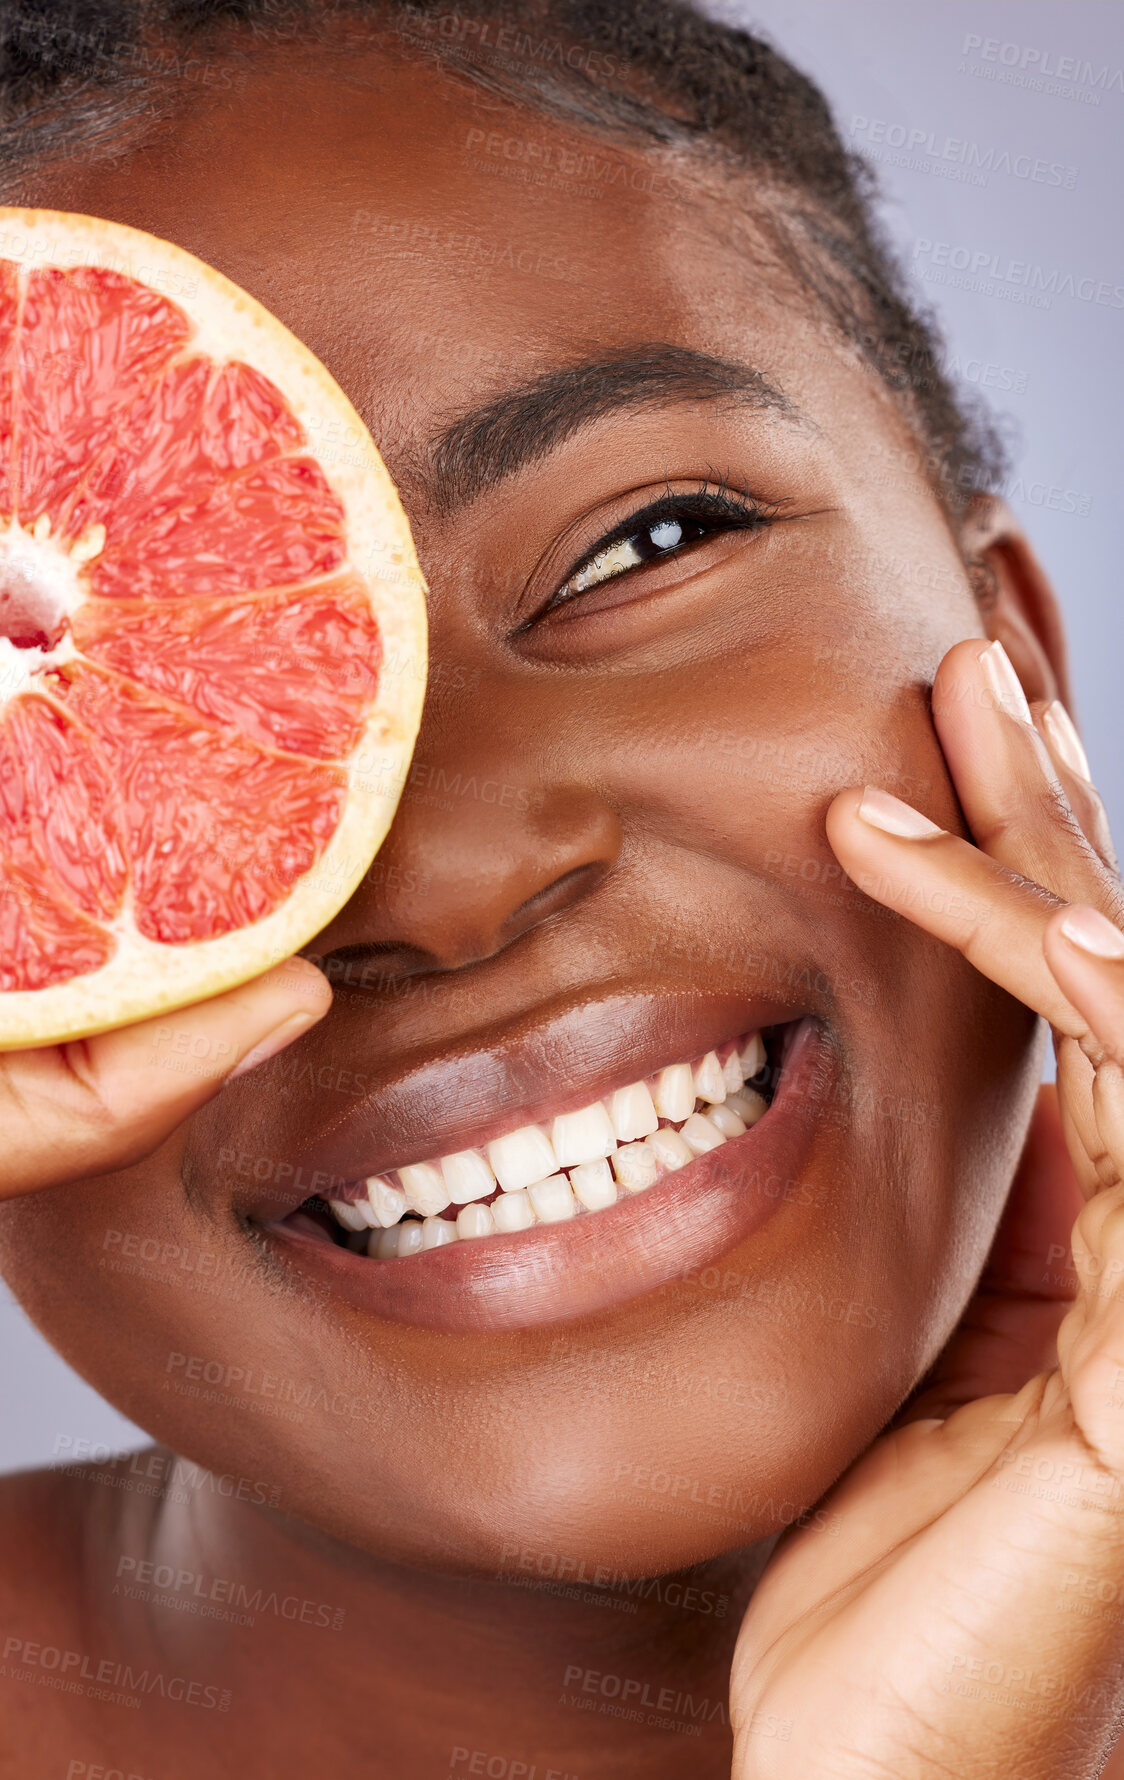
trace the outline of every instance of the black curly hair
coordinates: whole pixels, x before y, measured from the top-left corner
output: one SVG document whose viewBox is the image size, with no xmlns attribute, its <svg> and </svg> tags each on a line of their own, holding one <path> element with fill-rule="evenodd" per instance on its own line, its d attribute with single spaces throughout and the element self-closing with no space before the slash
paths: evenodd
<svg viewBox="0 0 1124 1780">
<path fill-rule="evenodd" d="M 429 57 L 497 95 L 542 108 L 591 132 L 684 148 L 754 174 L 782 199 L 774 243 L 836 329 L 901 402 L 922 446 L 935 490 L 954 521 L 975 492 L 993 488 L 1005 472 L 1004 447 L 985 410 L 959 400 L 941 364 L 941 339 L 934 321 L 911 302 L 900 270 L 874 215 L 875 186 L 868 166 L 844 148 L 820 90 L 760 37 L 708 17 L 685 0 L 0 0 L 0 170 L 11 179 L 43 159 L 111 150 L 132 118 L 146 118 L 188 78 L 201 50 L 237 68 L 265 44 L 313 36 L 342 15 L 392 33 L 400 50 Z"/>
</svg>

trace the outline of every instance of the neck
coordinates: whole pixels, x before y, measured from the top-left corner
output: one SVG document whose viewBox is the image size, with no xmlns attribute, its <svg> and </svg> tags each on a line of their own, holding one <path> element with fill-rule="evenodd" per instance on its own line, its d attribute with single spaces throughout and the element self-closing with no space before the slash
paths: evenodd
<svg viewBox="0 0 1124 1780">
<path fill-rule="evenodd" d="M 553 1567 L 538 1554 L 514 1554 L 502 1579 L 423 1572 L 383 1562 L 269 1510 L 197 1486 L 153 1502 L 121 1493 L 113 1509 L 116 1528 L 96 1530 L 88 1546 L 101 1586 L 89 1598 L 106 1599 L 105 1566 L 114 1572 L 109 1594 L 115 1643 L 131 1658 L 229 1693 L 229 1711 L 177 1715 L 181 1747 L 186 1716 L 199 1749 L 221 1744 L 231 1772 L 239 1771 L 231 1755 L 244 1750 L 249 1772 L 327 1770 L 341 1780 L 377 1780 L 419 1771 L 441 1780 L 501 1772 L 505 1780 L 592 1780 L 641 1774 L 648 1780 L 682 1776 L 685 1750 L 698 1780 L 729 1775 L 728 1678 L 735 1637 L 746 1604 L 772 1543 L 715 1559 L 672 1577 L 630 1578 L 591 1564 Z"/>
</svg>

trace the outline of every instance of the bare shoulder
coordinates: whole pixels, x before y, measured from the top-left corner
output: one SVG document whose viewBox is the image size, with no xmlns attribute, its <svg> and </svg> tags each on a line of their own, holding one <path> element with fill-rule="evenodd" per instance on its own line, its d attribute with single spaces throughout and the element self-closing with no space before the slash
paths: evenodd
<svg viewBox="0 0 1124 1780">
<path fill-rule="evenodd" d="M 0 1476 L 0 1716 L 5 1728 L 0 1744 L 0 1780 L 25 1780 L 28 1774 L 49 1771 L 63 1747 L 72 1749 L 94 1716 L 87 1689 L 74 1679 L 98 1634 L 97 1588 L 91 1601 L 91 1583 L 107 1550 L 111 1550 L 129 1492 L 121 1487 L 126 1461 L 111 1461 L 105 1465 L 41 1469 Z"/>
<path fill-rule="evenodd" d="M 87 1622 L 90 1586 L 101 1582 L 106 1554 L 127 1533 L 143 1539 L 163 1492 L 160 1480 L 167 1471 L 167 1457 L 152 1450 L 93 1463 L 75 1464 L 0 1475 L 0 1602 L 8 1619 L 22 1606 L 44 1624 L 53 1620 L 64 1626 L 74 1617 Z"/>
<path fill-rule="evenodd" d="M 44 1608 L 49 1600 L 58 1601 L 58 1585 L 69 1569 L 73 1580 L 75 1561 L 84 1539 L 83 1527 L 88 1489 L 84 1479 L 52 1469 L 22 1471 L 0 1477 L 0 1596 L 8 1623 L 22 1602 Z"/>
<path fill-rule="evenodd" d="M 38 1770 L 51 1754 L 51 1726 L 59 1702 L 48 1691 L 50 1670 L 43 1668 L 73 1642 L 80 1614 L 75 1561 L 81 1549 L 81 1488 L 78 1481 L 45 1469 L 0 1476 L 0 1712 L 6 1728 L 0 1752 L 0 1778 L 10 1780 Z"/>
</svg>

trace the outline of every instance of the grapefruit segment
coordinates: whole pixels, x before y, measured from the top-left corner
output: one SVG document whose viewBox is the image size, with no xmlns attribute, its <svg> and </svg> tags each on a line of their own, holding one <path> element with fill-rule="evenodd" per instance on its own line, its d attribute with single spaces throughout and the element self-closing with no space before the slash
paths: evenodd
<svg viewBox="0 0 1124 1780">
<path fill-rule="evenodd" d="M 208 727 L 122 680 L 78 663 L 53 676 L 53 690 L 86 729 L 108 783 L 116 789 L 129 862 L 133 920 L 142 936 L 172 944 L 208 939 L 258 921 L 278 907 L 323 851 L 339 821 L 345 793 L 344 775 L 336 768 L 267 752 L 238 735 Z"/>
<path fill-rule="evenodd" d="M 33 517 L 47 511 L 56 525 L 60 506 L 70 496 L 83 469 L 110 438 L 116 425 L 191 334 L 189 319 L 172 304 L 144 286 L 99 267 L 80 267 L 69 270 L 51 268 L 27 273 L 19 311 L 15 427 L 19 507 Z"/>
<path fill-rule="evenodd" d="M 248 364 L 217 365 L 203 357 L 174 362 L 119 424 L 115 437 L 88 469 L 61 524 L 72 538 L 98 522 L 105 524 L 110 551 L 173 508 L 200 498 L 229 474 L 302 447 L 304 435 L 276 389 Z"/>
<path fill-rule="evenodd" d="M 25 763 L 6 723 L 0 730 L 0 855 L 5 863 L 0 879 L 0 992 L 19 990 L 34 991 L 84 971 L 95 971 L 106 963 L 114 949 L 108 932 L 83 916 L 66 899 L 45 858 L 42 834 L 35 820 L 34 796 L 25 779 Z M 41 700 L 22 700 L 29 721 L 35 723 Z"/>
<path fill-rule="evenodd" d="M 15 352 L 19 303 L 18 270 L 9 262 L 0 260 L 0 514 L 11 511 L 11 489 L 13 485 L 13 458 L 14 446 L 13 426 L 16 356 Z"/>
<path fill-rule="evenodd" d="M 362 733 L 364 714 L 377 690 L 382 643 L 362 584 L 344 580 L 313 589 L 249 601 L 196 602 L 141 606 L 123 613 L 117 603 L 91 601 L 76 614 L 73 635 L 83 655 L 215 723 L 226 725 L 263 744 L 323 760 L 347 754 Z"/>
<path fill-rule="evenodd" d="M 94 218 L 5 210 L 3 240 L 21 249 L 0 261 L 0 1048 L 60 1041 L 201 999 L 269 968 L 326 925 L 363 876 L 391 822 L 419 724 L 425 665 L 424 585 L 400 502 L 364 425 L 319 362 L 251 297 L 175 246 Z M 319 440 L 347 440 L 346 456 L 315 448 Z"/>
<path fill-rule="evenodd" d="M 0 885 L 0 992 L 37 993 L 81 975 L 90 975 L 107 966 L 114 952 L 113 941 L 106 931 L 63 905 L 35 879 L 8 868 Z"/>
<path fill-rule="evenodd" d="M 126 854 L 116 802 L 101 763 L 92 753 L 87 737 L 46 698 L 29 696 L 10 702 L 5 728 L 13 760 L 12 781 L 20 780 L 45 882 L 85 915 L 110 921 L 120 912 L 127 880 Z"/>
<path fill-rule="evenodd" d="M 279 458 L 233 477 L 184 506 L 170 509 L 145 530 L 100 555 L 92 574 L 92 591 L 99 597 L 169 598 L 180 597 L 215 597 L 293 584 L 338 570 L 346 560 L 345 521 L 342 506 L 318 465 L 307 457 Z"/>
</svg>

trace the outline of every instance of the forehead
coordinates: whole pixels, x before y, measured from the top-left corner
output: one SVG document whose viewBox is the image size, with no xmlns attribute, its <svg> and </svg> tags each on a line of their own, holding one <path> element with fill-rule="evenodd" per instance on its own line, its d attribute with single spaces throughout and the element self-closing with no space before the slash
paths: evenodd
<svg viewBox="0 0 1124 1780">
<path fill-rule="evenodd" d="M 805 374 L 812 325 L 754 216 L 752 184 L 686 151 L 588 133 L 537 109 L 497 99 L 432 63 L 369 40 L 346 51 L 295 44 L 260 52 L 229 87 L 220 79 L 184 92 L 177 113 L 116 161 L 71 165 L 34 178 L 20 200 L 107 216 L 171 239 L 215 265 L 260 298 L 323 359 L 392 453 L 415 433 L 419 414 L 450 413 L 544 367 L 641 340 L 666 340 L 743 358 L 782 382 Z"/>
</svg>

